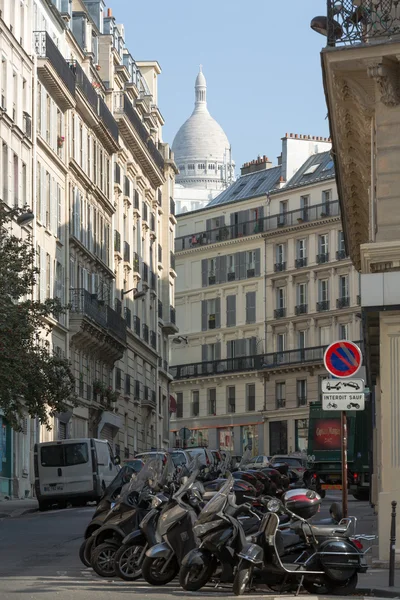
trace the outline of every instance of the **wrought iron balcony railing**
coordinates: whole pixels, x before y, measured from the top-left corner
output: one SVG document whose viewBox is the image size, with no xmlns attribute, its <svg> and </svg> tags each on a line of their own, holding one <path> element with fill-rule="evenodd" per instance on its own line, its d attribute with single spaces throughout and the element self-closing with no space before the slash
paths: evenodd
<svg viewBox="0 0 400 600">
<path fill-rule="evenodd" d="M 397 0 L 355 0 L 327 0 L 328 36 L 328 46 L 343 45 L 351 45 L 363 43 L 376 43 L 385 39 L 400 35 L 400 17 L 399 4 Z"/>
<path fill-rule="evenodd" d="M 317 302 L 316 307 L 317 312 L 329 311 L 330 307 L 330 302 L 327 300 L 323 301 L 321 301 Z"/>
<path fill-rule="evenodd" d="M 304 209 L 299 209 L 283 214 L 277 214 L 239 224 L 227 225 L 201 232 L 197 232 L 175 238 L 175 250 L 176 252 L 186 249 L 195 248 L 201 245 L 207 245 L 244 237 L 274 230 L 283 227 L 299 226 L 299 221 L 304 215 Z M 328 217 L 336 217 L 340 215 L 339 201 L 335 200 L 328 203 L 324 203 L 312 206 L 307 209 L 307 222 L 317 221 Z"/>
<path fill-rule="evenodd" d="M 347 255 L 345 250 L 340 250 L 336 252 L 336 259 L 339 260 L 343 260 L 347 258 Z"/>
<path fill-rule="evenodd" d="M 347 297 L 344 296 L 337 299 L 336 304 L 337 308 L 340 309 L 351 306 L 350 305 L 350 299 L 347 295 Z"/>
<path fill-rule="evenodd" d="M 276 408 L 278 409 L 285 408 L 286 406 L 286 399 L 280 398 L 278 399 L 277 397 L 276 402 Z"/>
<path fill-rule="evenodd" d="M 98 298 L 96 294 L 92 294 L 83 288 L 72 288 L 70 292 L 71 313 L 80 314 L 90 318 L 98 325 L 109 331 L 113 335 L 125 343 L 126 341 L 126 321 L 113 309 Z"/>
<path fill-rule="evenodd" d="M 286 262 L 276 262 L 274 266 L 274 271 L 277 272 L 281 272 L 286 270 Z"/>
<path fill-rule="evenodd" d="M 176 379 L 182 379 L 209 376 L 235 372 L 285 368 L 288 366 L 296 366 L 300 364 L 323 364 L 324 352 L 328 346 L 317 346 L 279 352 L 275 352 L 262 355 L 257 355 L 213 361 L 208 361 L 170 366 L 169 373 Z M 356 342 L 359 346 L 362 342 Z"/>
<path fill-rule="evenodd" d="M 61 78 L 71 95 L 74 96 L 75 92 L 76 79 L 68 64 L 47 31 L 36 31 L 34 34 L 34 46 L 36 54 L 40 58 L 47 58 L 60 78 Z"/>
<path fill-rule="evenodd" d="M 118 143 L 119 137 L 119 132 L 118 125 L 112 114 L 103 99 L 98 95 L 98 114 L 103 122 L 104 125 L 114 140 Z"/>
<path fill-rule="evenodd" d="M 323 264 L 329 262 L 329 253 L 327 252 L 322 252 L 324 253 L 320 253 L 316 256 L 316 260 L 317 264 Z"/>
<path fill-rule="evenodd" d="M 300 304 L 295 306 L 295 314 L 297 315 L 306 314 L 308 310 L 308 305 L 306 304 Z"/>
<path fill-rule="evenodd" d="M 299 258 L 295 259 L 295 268 L 302 268 L 307 266 L 308 259 L 306 258 L 308 257 L 302 257 L 304 258 Z"/>
<path fill-rule="evenodd" d="M 274 310 L 274 315 L 275 319 L 277 319 L 282 318 L 286 316 L 286 308 L 279 308 Z"/>
<path fill-rule="evenodd" d="M 305 396 L 298 396 L 297 399 L 297 404 L 299 407 L 302 406 L 306 406 L 307 404 L 307 397 Z"/>
<path fill-rule="evenodd" d="M 76 87 L 81 91 L 83 95 L 96 113 L 98 108 L 98 95 L 94 90 L 93 86 L 80 65 L 77 61 L 70 61 L 70 68 L 74 74 L 76 79 Z"/>
</svg>

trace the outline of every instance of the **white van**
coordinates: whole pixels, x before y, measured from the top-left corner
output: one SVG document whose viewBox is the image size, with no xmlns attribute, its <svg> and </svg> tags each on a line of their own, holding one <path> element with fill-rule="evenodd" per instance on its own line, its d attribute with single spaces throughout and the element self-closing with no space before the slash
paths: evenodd
<svg viewBox="0 0 400 600">
<path fill-rule="evenodd" d="M 76 505 L 83 504 L 88 501 L 97 501 L 116 475 L 119 469 L 120 457 L 114 457 L 108 441 L 89 438 L 80 439 L 72 439 L 36 444 L 34 453 L 35 465 L 35 490 L 39 505 L 39 510 L 46 510 L 53 503 L 65 505 L 69 502 Z"/>
</svg>

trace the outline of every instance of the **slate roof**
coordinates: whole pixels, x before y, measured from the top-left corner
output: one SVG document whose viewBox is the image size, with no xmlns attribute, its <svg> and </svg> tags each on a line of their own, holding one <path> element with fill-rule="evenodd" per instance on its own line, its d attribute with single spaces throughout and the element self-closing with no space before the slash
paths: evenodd
<svg viewBox="0 0 400 600">
<path fill-rule="evenodd" d="M 243 175 L 230 186 L 210 202 L 206 208 L 228 203 L 260 196 L 268 193 L 275 188 L 279 181 L 281 174 L 281 167 L 277 166 L 269 169 L 254 173 Z"/>
<path fill-rule="evenodd" d="M 312 155 L 299 169 L 287 183 L 284 187 L 285 190 L 320 182 L 326 179 L 332 179 L 335 175 L 333 160 L 329 151 Z M 311 170 L 313 173 L 304 174 Z"/>
</svg>

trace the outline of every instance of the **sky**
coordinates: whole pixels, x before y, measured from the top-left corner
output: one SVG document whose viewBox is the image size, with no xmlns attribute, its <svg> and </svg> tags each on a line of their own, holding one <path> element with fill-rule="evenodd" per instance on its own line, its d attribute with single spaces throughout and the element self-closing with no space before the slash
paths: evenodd
<svg viewBox="0 0 400 600">
<path fill-rule="evenodd" d="M 322 85 L 320 53 L 326 39 L 309 29 L 312 17 L 326 12 L 326 0 L 264 0 L 251 2 L 244 0 L 212 0 L 208 2 L 192 0 L 154 0 L 143 2 L 132 0 L 105 0 L 117 22 L 125 25 L 126 46 L 136 60 L 158 60 L 163 71 L 159 77 L 158 104 L 165 121 L 163 140 L 171 144 L 179 128 L 192 112 L 194 103 L 194 82 L 201 63 L 207 80 L 208 110 L 223 128 L 230 141 L 237 172 L 242 164 L 264 154 L 275 164 L 281 149 L 281 139 L 286 132 L 327 137 L 329 133 L 326 105 Z"/>
</svg>

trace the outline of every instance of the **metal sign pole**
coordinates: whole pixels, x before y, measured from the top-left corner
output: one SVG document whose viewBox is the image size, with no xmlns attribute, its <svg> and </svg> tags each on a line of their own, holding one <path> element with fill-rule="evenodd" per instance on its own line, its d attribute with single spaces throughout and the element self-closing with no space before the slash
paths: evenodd
<svg viewBox="0 0 400 600">
<path fill-rule="evenodd" d="M 347 468 L 347 447 L 348 443 L 347 434 L 347 416 L 345 411 L 341 411 L 341 430 L 342 452 L 342 505 L 343 517 L 347 519 L 348 513 L 348 491 Z"/>
</svg>

